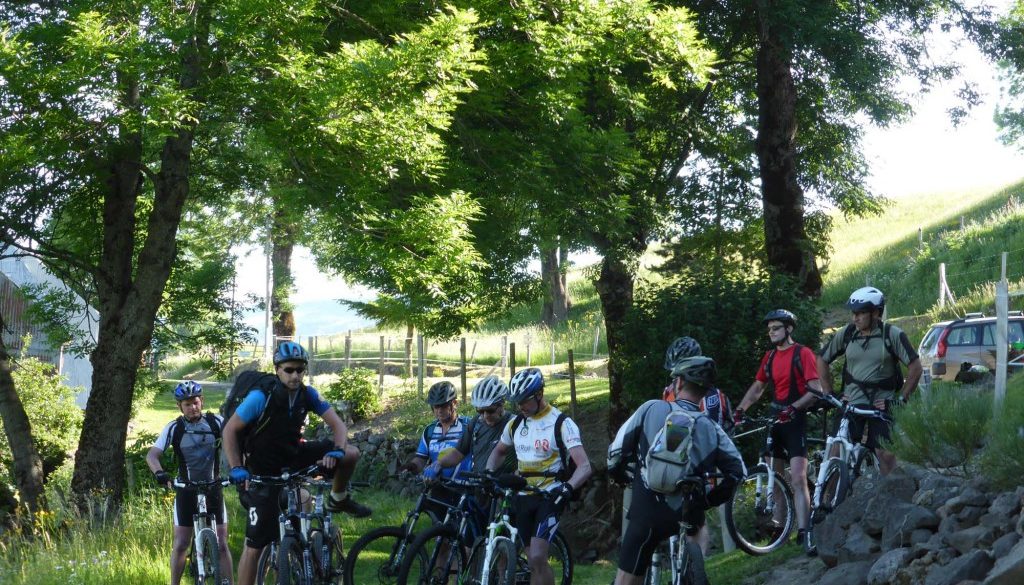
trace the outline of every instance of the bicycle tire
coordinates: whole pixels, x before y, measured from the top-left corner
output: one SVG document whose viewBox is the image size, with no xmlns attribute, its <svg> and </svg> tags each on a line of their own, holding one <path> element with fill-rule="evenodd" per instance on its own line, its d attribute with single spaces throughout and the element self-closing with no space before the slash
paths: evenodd
<svg viewBox="0 0 1024 585">
<path fill-rule="evenodd" d="M 255 585 L 276 585 L 278 582 L 277 557 L 277 542 L 266 545 L 262 550 L 258 559 Z"/>
<path fill-rule="evenodd" d="M 838 458 L 830 458 L 825 465 L 825 472 L 818 503 L 812 508 L 812 522 L 816 524 L 822 522 L 827 515 L 832 512 L 844 501 L 848 494 L 850 483 L 848 466 Z"/>
<path fill-rule="evenodd" d="M 679 553 L 681 558 L 678 566 L 682 568 L 683 573 L 681 581 L 682 585 L 708 585 L 708 578 L 706 572 L 703 553 L 700 547 L 697 543 L 685 541 L 683 545 L 679 549 Z"/>
<path fill-rule="evenodd" d="M 397 585 L 444 585 L 457 583 L 467 567 L 467 561 L 456 528 L 447 524 L 439 524 L 431 527 L 417 535 L 408 548 L 397 581 Z M 424 565 L 419 562 L 421 550 L 426 556 L 428 562 Z M 442 544 L 446 544 L 448 554 L 441 558 Z"/>
<path fill-rule="evenodd" d="M 386 526 L 371 530 L 358 539 L 351 547 L 344 564 L 344 585 L 366 585 L 370 584 L 389 585 L 397 585 L 399 572 L 407 547 L 400 547 L 399 544 L 411 545 L 411 537 L 407 542 L 404 526 Z M 418 553 L 421 562 L 426 563 L 425 555 Z"/>
<path fill-rule="evenodd" d="M 205 528 L 200 531 L 199 538 L 200 546 L 205 562 L 205 578 L 200 579 L 198 575 L 198 567 L 194 564 L 196 572 L 194 575 L 195 581 L 198 585 L 221 585 L 221 573 L 219 547 L 217 536 L 213 529 L 209 528 Z"/>
<path fill-rule="evenodd" d="M 469 559 L 469 573 L 467 579 L 462 582 L 466 585 L 513 585 L 516 579 L 517 559 L 516 548 L 514 544 L 508 537 L 498 536 L 491 542 L 494 548 L 490 564 L 489 577 L 485 583 L 482 577 L 484 564 L 485 550 L 487 543 L 486 537 L 479 538 L 474 545 Z"/>
<path fill-rule="evenodd" d="M 878 458 L 876 454 L 869 449 L 863 448 L 858 454 L 854 463 L 852 477 L 850 483 L 851 487 L 856 484 L 860 484 L 862 489 L 872 490 L 877 484 L 881 477 Z"/>
<path fill-rule="evenodd" d="M 657 558 L 656 564 L 654 556 L 652 554 L 652 561 L 645 573 L 643 585 L 672 585 L 672 562 L 666 541 L 659 544 L 656 550 Z"/>
<path fill-rule="evenodd" d="M 574 568 L 574 563 L 568 542 L 560 532 L 555 532 L 548 549 L 548 563 L 552 570 L 556 585 L 571 585 Z M 531 572 L 526 551 L 523 546 L 517 547 L 518 557 L 515 585 L 529 585 L 531 581 Z"/>
<path fill-rule="evenodd" d="M 769 553 L 784 545 L 792 530 L 795 522 L 794 498 L 792 489 L 780 474 L 771 470 L 764 464 L 759 464 L 752 469 L 737 488 L 730 500 L 725 503 L 725 519 L 726 527 L 737 546 L 748 554 L 756 556 Z M 776 493 L 768 497 L 767 488 L 769 475 L 773 476 Z M 768 503 L 774 503 L 774 511 L 769 510 Z"/>
<path fill-rule="evenodd" d="M 282 538 L 278 551 L 278 580 L 277 585 L 312 585 L 306 580 L 304 571 L 302 547 L 297 538 L 290 535 Z"/>
</svg>

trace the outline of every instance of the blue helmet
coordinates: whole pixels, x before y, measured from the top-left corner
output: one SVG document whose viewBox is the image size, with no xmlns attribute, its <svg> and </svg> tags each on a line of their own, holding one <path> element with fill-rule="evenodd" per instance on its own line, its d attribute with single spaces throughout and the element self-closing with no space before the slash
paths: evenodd
<svg viewBox="0 0 1024 585">
<path fill-rule="evenodd" d="M 175 399 L 179 401 L 202 396 L 202 389 L 201 385 L 191 380 L 186 381 L 178 384 L 174 390 Z"/>
<path fill-rule="evenodd" d="M 515 373 L 509 382 L 510 396 L 511 402 L 516 403 L 522 402 L 544 388 L 544 380 L 542 372 L 537 368 L 526 368 Z"/>
<path fill-rule="evenodd" d="M 291 341 L 287 341 L 280 344 L 273 355 L 273 362 L 275 366 L 288 361 L 300 361 L 308 364 L 309 356 L 306 350 L 299 344 Z"/>
</svg>

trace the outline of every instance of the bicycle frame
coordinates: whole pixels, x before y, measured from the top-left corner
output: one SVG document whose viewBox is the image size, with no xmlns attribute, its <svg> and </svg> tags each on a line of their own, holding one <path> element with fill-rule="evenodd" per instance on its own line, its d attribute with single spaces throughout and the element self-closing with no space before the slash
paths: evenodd
<svg viewBox="0 0 1024 585">
<path fill-rule="evenodd" d="M 850 424 L 850 415 L 888 420 L 887 416 L 881 411 L 874 409 L 866 409 L 857 407 L 842 401 L 834 396 L 813 392 L 820 398 L 826 401 L 830 406 L 840 409 L 842 415 L 836 434 L 827 436 L 824 449 L 825 459 L 819 468 L 812 497 L 812 509 L 818 510 L 822 508 L 822 498 L 827 474 L 829 470 L 828 462 L 834 459 L 838 460 L 849 468 L 851 478 L 855 478 L 856 463 L 863 452 L 868 451 L 867 447 L 860 441 L 855 442 L 851 439 L 849 430 Z"/>
<path fill-rule="evenodd" d="M 518 537 L 518 529 L 511 523 L 509 514 L 510 500 L 515 490 L 508 488 L 502 488 L 501 500 L 494 518 L 487 526 L 487 543 L 483 562 L 481 579 L 481 583 L 489 583 L 490 564 L 494 548 L 494 543 L 501 530 L 505 530 L 510 540 L 515 543 Z"/>
<path fill-rule="evenodd" d="M 766 434 L 765 446 L 759 457 L 767 466 L 770 472 L 773 468 L 771 455 L 773 446 L 772 429 L 775 423 L 775 417 L 766 417 L 752 422 L 756 425 L 759 424 L 763 425 L 746 432 L 738 434 L 732 439 L 735 440 L 748 435 L 765 430 Z M 755 485 L 755 507 L 759 508 L 763 498 L 765 503 L 764 508 L 766 513 L 773 513 L 775 505 L 775 473 L 767 473 L 767 482 L 763 482 L 758 475 Z"/>
<path fill-rule="evenodd" d="M 229 480 L 217 480 L 197 482 L 174 479 L 171 484 L 177 488 L 195 488 L 197 493 L 197 511 L 193 516 L 193 539 L 192 548 L 195 554 L 196 572 L 201 580 L 207 577 L 207 562 L 219 563 L 219 557 L 211 561 L 205 558 L 201 540 L 204 531 L 211 530 L 219 545 L 219 539 L 217 535 L 217 522 L 215 513 L 209 512 L 207 506 L 207 491 L 216 485 L 225 486 L 230 484 Z"/>
</svg>

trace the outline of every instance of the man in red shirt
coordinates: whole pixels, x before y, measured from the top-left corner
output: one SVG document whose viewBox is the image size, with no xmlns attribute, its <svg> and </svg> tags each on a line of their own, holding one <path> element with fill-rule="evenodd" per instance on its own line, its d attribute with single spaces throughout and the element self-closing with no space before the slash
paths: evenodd
<svg viewBox="0 0 1024 585">
<path fill-rule="evenodd" d="M 777 416 L 778 423 L 772 429 L 773 448 L 772 463 L 775 470 L 782 474 L 787 458 L 790 465 L 791 484 L 794 490 L 795 510 L 798 527 L 798 538 L 809 556 L 816 555 L 810 529 L 810 497 L 807 480 L 806 412 L 817 400 L 813 394 L 807 392 L 808 387 L 820 391 L 815 353 L 810 349 L 794 342 L 792 333 L 796 325 L 796 317 L 789 310 L 779 309 L 769 312 L 763 320 L 774 348 L 765 354 L 755 379 L 734 414 L 735 423 L 740 424 L 746 410 L 758 401 L 767 386 L 772 386 L 772 410 Z"/>
</svg>

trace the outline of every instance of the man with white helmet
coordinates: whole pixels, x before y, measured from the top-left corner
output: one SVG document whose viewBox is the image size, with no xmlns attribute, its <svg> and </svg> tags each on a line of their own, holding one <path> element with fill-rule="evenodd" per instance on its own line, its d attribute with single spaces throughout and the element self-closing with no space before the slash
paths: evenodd
<svg viewBox="0 0 1024 585">
<path fill-rule="evenodd" d="M 895 326 L 882 322 L 881 316 L 885 306 L 885 297 L 878 288 L 867 286 L 854 291 L 845 306 L 852 312 L 851 322 L 836 332 L 817 357 L 817 366 L 822 388 L 827 394 L 833 391 L 829 367 L 832 362 L 845 354 L 845 361 L 842 374 L 842 387 L 844 399 L 857 406 L 889 410 L 894 406 L 905 404 L 917 386 L 923 370 L 918 355 L 904 332 Z M 895 455 L 881 448 L 880 439 L 890 440 L 890 424 L 877 418 L 867 421 L 867 446 L 877 453 L 881 474 L 887 474 L 894 468 L 896 461 Z M 865 431 L 865 419 L 851 416 L 850 427 L 851 437 L 858 441 Z M 908 367 L 905 380 L 900 367 L 901 363 Z"/>
<path fill-rule="evenodd" d="M 496 470 L 511 450 L 518 459 L 518 470 L 532 486 L 547 491 L 546 495 L 520 494 L 516 500 L 516 525 L 527 546 L 532 585 L 554 585 L 554 576 L 548 560 L 549 545 L 557 529 L 560 514 L 567 504 L 592 474 L 591 465 L 583 447 L 578 426 L 545 400 L 543 375 L 538 368 L 527 368 L 517 372 L 509 382 L 510 400 L 517 405 L 520 414 L 507 423 L 487 462 L 486 470 Z M 538 473 L 554 473 L 559 477 L 538 477 Z"/>
<path fill-rule="evenodd" d="M 472 390 L 471 403 L 477 412 L 477 416 L 470 420 L 468 432 L 464 433 L 454 450 L 449 450 L 437 462 L 426 469 L 424 474 L 437 475 L 441 469 L 458 466 L 467 456 L 472 458 L 473 471 L 478 473 L 484 471 L 491 452 L 499 441 L 502 431 L 513 415 L 505 410 L 504 405 L 509 395 L 509 388 L 499 377 L 491 375 L 480 380 Z M 498 468 L 498 472 L 515 471 L 515 453 L 510 451 L 503 462 Z"/>
</svg>

